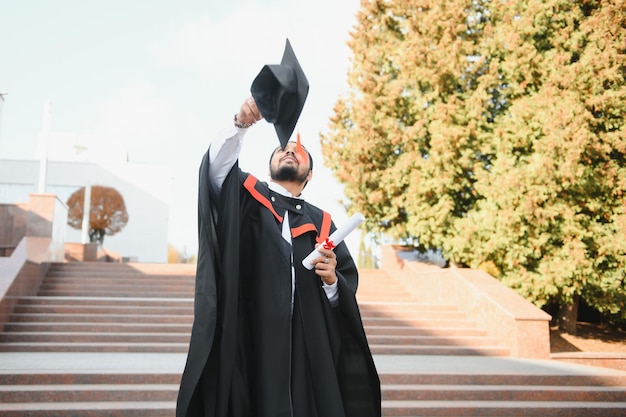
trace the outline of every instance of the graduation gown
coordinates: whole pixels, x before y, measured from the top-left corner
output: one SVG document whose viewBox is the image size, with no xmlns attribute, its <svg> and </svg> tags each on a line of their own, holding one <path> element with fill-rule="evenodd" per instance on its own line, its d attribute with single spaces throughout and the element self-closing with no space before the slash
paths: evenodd
<svg viewBox="0 0 626 417">
<path fill-rule="evenodd" d="M 379 417 L 381 413 L 380 382 L 366 339 L 355 297 L 358 281 L 357 269 L 344 242 L 336 246 L 339 305 L 332 307 L 314 270 L 307 270 L 301 263 L 318 241 L 324 240 L 335 228 L 327 213 L 302 200 L 288 198 L 272 192 L 266 184 L 241 171 L 236 164 L 225 179 L 219 198 L 212 193 L 208 178 L 208 151 L 200 168 L 198 205 L 199 249 L 196 279 L 193 326 L 188 355 L 179 390 L 176 417 Z M 293 249 L 281 234 L 282 221 L 285 210 L 289 211 Z M 292 264 L 295 269 L 295 292 L 292 304 Z"/>
</svg>

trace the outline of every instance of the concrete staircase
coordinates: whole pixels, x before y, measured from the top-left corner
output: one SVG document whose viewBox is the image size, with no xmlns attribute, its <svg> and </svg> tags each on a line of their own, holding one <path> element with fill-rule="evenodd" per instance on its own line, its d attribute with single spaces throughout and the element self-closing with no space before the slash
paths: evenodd
<svg viewBox="0 0 626 417">
<path fill-rule="evenodd" d="M 154 264 L 76 263 L 52 264 L 37 296 L 21 298 L 3 332 L 0 336 L 0 351 L 45 352 L 186 352 L 193 320 L 194 266 L 187 265 Z"/>
<path fill-rule="evenodd" d="M 184 362 L 193 316 L 194 266 L 181 265 L 86 263 L 52 264 L 37 296 L 20 298 L 0 338 L 0 416 L 173 416 L 178 385 Z M 358 297 L 365 327 L 381 378 L 384 416 L 626 416 L 626 372 L 541 360 L 511 358 L 507 349 L 456 306 L 430 303 L 427 294 L 420 296 L 407 290 L 404 284 L 382 270 L 364 270 L 361 275 Z"/>
<path fill-rule="evenodd" d="M 481 328 L 455 305 L 434 304 L 418 300 L 390 275 L 383 270 L 361 270 L 359 287 L 357 294 L 363 321 L 372 353 L 383 355 L 474 355 L 509 356 L 509 351 L 494 339 L 487 336 L 486 331 Z"/>
</svg>

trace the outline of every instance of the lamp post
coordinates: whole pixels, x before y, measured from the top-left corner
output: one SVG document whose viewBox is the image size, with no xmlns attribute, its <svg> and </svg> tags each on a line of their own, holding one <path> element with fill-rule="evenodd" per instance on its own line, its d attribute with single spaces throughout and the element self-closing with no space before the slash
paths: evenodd
<svg viewBox="0 0 626 417">
<path fill-rule="evenodd" d="M 44 194 L 46 191 L 47 174 L 48 156 L 48 147 L 50 127 L 51 117 L 51 105 L 50 101 L 45 101 L 44 106 L 43 123 L 39 138 L 40 160 L 39 172 L 38 191 L 39 194 Z"/>
<path fill-rule="evenodd" d="M 84 199 L 83 206 L 84 204 L 83 211 L 83 215 L 81 233 L 81 243 L 85 244 L 89 242 L 90 213 L 91 199 L 91 185 L 89 182 L 85 187 Z"/>
<path fill-rule="evenodd" d="M 0 139 L 1 141 L 2 125 L 2 114 L 3 106 L 5 101 L 5 97 L 7 94 L 6 92 L 0 91 Z"/>
</svg>

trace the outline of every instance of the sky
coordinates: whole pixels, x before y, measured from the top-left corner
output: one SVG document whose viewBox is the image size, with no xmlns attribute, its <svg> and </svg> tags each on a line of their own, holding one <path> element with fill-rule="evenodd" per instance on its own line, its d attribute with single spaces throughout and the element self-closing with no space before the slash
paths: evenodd
<svg viewBox="0 0 626 417">
<path fill-rule="evenodd" d="M 346 43 L 355 24 L 359 0 L 230 0 L 106 0 L 0 0 L 0 92 L 6 93 L 0 123 L 0 159 L 36 159 L 39 133 L 42 128 L 44 103 L 51 102 L 50 130 L 56 134 L 83 138 L 85 142 L 102 140 L 125 147 L 130 162 L 163 165 L 170 168 L 173 176 L 168 241 L 183 252 L 195 253 L 197 245 L 197 171 L 202 156 L 218 130 L 229 123 L 249 94 L 250 84 L 263 65 L 280 63 L 286 39 L 290 41 L 310 84 L 309 94 L 297 127 L 315 162 L 314 177 L 303 194 L 309 201 L 330 212 L 338 226 L 348 218 L 342 207 L 342 188 L 323 164 L 318 135 L 326 130 L 337 98 L 347 90 L 347 77 L 351 54 Z M 266 181 L 269 155 L 278 142 L 273 126 L 261 121 L 249 130 L 240 158 L 240 167 Z"/>
</svg>

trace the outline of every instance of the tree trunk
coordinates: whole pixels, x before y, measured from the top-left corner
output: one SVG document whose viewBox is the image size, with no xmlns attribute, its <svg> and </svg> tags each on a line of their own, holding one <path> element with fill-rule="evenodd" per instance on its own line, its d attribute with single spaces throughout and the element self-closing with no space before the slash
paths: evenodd
<svg viewBox="0 0 626 417">
<path fill-rule="evenodd" d="M 575 335 L 577 331 L 577 324 L 578 310 L 580 298 L 579 295 L 575 295 L 572 303 L 568 304 L 564 304 L 559 307 L 558 320 L 559 330 L 566 333 L 570 334 Z"/>
<path fill-rule="evenodd" d="M 90 242 L 96 242 L 100 244 L 100 246 L 102 246 L 106 231 L 105 229 L 91 229 L 90 228 L 89 233 Z"/>
</svg>

